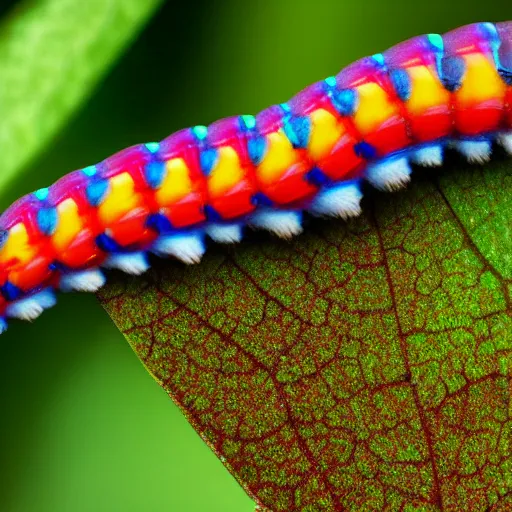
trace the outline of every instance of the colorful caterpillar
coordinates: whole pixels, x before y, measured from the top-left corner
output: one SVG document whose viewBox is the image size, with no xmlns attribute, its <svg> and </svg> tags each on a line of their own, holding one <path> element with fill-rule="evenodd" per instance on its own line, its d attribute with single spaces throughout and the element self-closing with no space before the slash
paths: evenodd
<svg viewBox="0 0 512 512">
<path fill-rule="evenodd" d="M 197 126 L 177 132 L 161 142 L 133 146 L 93 166 L 70 173 L 51 186 L 22 197 L 0 216 L 0 332 L 7 328 L 7 316 L 31 320 L 55 302 L 54 289 L 96 291 L 106 281 L 99 267 L 119 269 L 137 275 L 148 269 L 147 253 L 175 257 L 187 263 L 197 263 L 205 251 L 205 236 L 222 243 L 240 242 L 244 225 L 266 229 L 284 238 L 300 233 L 303 210 L 316 215 L 348 217 L 360 214 L 361 182 L 364 178 L 378 188 L 392 190 L 403 186 L 410 180 L 410 162 L 425 166 L 442 165 L 444 147 L 449 144 L 474 163 L 489 160 L 494 139 L 512 154 L 512 22 L 472 24 L 443 35 L 433 34 L 417 37 L 376 55 L 361 59 L 335 75 L 308 87 L 286 103 L 270 107 L 254 117 L 250 115 L 227 118 L 208 126 Z"/>
</svg>

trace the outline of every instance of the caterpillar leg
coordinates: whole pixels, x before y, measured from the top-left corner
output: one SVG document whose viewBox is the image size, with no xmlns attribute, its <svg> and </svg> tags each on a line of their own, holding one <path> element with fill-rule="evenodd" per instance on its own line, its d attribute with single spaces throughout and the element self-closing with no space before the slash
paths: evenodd
<svg viewBox="0 0 512 512">
<path fill-rule="evenodd" d="M 512 155 L 512 132 L 501 132 L 497 137 L 497 141 L 505 150 L 508 154 Z"/>
<path fill-rule="evenodd" d="M 158 256 L 172 256 L 188 264 L 198 263 L 201 259 L 205 251 L 205 246 L 202 234 L 196 233 L 194 234 L 172 235 L 162 235 L 154 244 L 151 250 Z"/>
<path fill-rule="evenodd" d="M 459 140 L 452 143 L 454 148 L 468 160 L 468 162 L 478 164 L 484 164 L 490 160 L 492 151 L 492 145 L 490 141 L 484 140 Z"/>
<path fill-rule="evenodd" d="M 288 239 L 302 232 L 302 216 L 301 212 L 293 211 L 283 211 L 263 210 L 252 215 L 249 221 L 249 225 L 253 227 L 267 230 L 282 238 Z"/>
<path fill-rule="evenodd" d="M 102 264 L 103 267 L 108 268 L 118 269 L 126 273 L 134 275 L 139 275 L 145 272 L 149 269 L 149 264 L 146 256 L 144 252 L 135 252 L 133 253 L 119 253 L 110 255 Z"/>
<path fill-rule="evenodd" d="M 366 173 L 366 179 L 376 188 L 381 190 L 394 191 L 403 188 L 410 180 L 411 169 L 407 159 L 405 156 L 401 156 L 393 159 L 386 159 L 380 162 L 375 163 L 369 166 Z"/>
<path fill-rule="evenodd" d="M 65 292 L 76 291 L 91 292 L 95 292 L 101 288 L 105 283 L 105 275 L 98 269 L 87 269 L 82 271 L 74 272 L 62 275 L 59 285 L 60 289 Z"/>
<path fill-rule="evenodd" d="M 30 321 L 35 320 L 44 310 L 54 306 L 56 302 L 56 298 L 54 292 L 49 289 L 45 289 L 31 296 L 17 300 L 8 305 L 6 312 L 7 316 Z"/>
<path fill-rule="evenodd" d="M 362 193 L 360 189 L 359 183 L 350 183 L 352 184 L 341 185 L 327 188 L 318 194 L 309 206 L 308 211 L 314 215 L 319 216 L 334 216 L 344 218 L 358 216 L 361 212 L 360 202 L 362 198 Z"/>
<path fill-rule="evenodd" d="M 242 239 L 242 227 L 238 224 L 231 224 L 227 225 L 221 224 L 213 224 L 206 227 L 205 231 L 208 236 L 214 241 L 218 243 L 231 244 L 240 242 Z"/>
<path fill-rule="evenodd" d="M 412 152 L 410 156 L 411 163 L 425 167 L 440 167 L 443 163 L 443 148 L 441 144 L 436 144 L 429 146 L 423 147 Z"/>
</svg>

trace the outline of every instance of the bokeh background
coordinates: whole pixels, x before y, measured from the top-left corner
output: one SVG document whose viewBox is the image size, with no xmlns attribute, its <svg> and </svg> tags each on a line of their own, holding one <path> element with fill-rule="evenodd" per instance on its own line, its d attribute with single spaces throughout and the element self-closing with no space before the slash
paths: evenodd
<svg viewBox="0 0 512 512">
<path fill-rule="evenodd" d="M 168 397 L 149 376 L 93 295 L 67 295 L 33 324 L 13 322 L 9 331 L 0 337 L 0 508 L 1 512 L 170 511 L 250 512 L 253 508 L 252 502 L 187 422 Z M 359 57 L 380 51 L 406 38 L 425 32 L 442 32 L 469 22 L 512 20 L 512 6 L 509 0 L 474 1 L 348 0 L 263 0 L 248 2 L 237 0 L 196 0 L 192 2 L 167 2 L 74 118 L 40 157 L 0 194 L 1 210 L 20 195 L 49 184 L 66 172 L 96 162 L 122 148 L 138 142 L 158 140 L 183 127 L 208 123 L 223 116 L 256 112 L 269 105 L 285 101 L 304 86 L 332 74 Z M 0 15 L 9 11 L 17 2 L 1 0 Z"/>
</svg>

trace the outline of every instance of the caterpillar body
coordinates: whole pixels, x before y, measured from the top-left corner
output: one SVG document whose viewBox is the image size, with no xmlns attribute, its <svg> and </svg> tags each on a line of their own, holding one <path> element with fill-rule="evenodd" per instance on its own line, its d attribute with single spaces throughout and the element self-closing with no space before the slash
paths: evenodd
<svg viewBox="0 0 512 512">
<path fill-rule="evenodd" d="M 198 126 L 175 133 L 159 143 L 140 144 L 124 150 L 95 165 L 72 172 L 52 185 L 20 198 L 0 216 L 0 332 L 6 330 L 8 317 L 32 320 L 55 303 L 55 290 L 97 291 L 106 281 L 101 268 L 115 268 L 138 275 L 148 269 L 147 255 L 173 256 L 187 263 L 199 262 L 205 250 L 205 237 L 221 243 L 240 242 L 245 226 L 266 229 L 284 238 L 299 234 L 304 210 L 314 215 L 348 217 L 360 214 L 361 181 L 365 179 L 379 189 L 395 190 L 410 181 L 410 163 L 426 166 L 442 165 L 444 147 L 453 146 L 471 162 L 485 162 L 490 156 L 494 140 L 512 154 L 512 22 L 471 24 L 443 35 L 432 34 L 416 37 L 378 54 L 361 59 L 338 73 L 306 88 L 288 102 L 271 107 L 254 116 L 245 115 L 223 119 L 207 127 Z"/>
</svg>

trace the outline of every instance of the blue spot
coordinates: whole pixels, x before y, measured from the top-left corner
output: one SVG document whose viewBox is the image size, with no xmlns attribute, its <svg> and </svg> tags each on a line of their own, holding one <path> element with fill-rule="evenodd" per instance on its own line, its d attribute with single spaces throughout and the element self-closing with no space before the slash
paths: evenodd
<svg viewBox="0 0 512 512">
<path fill-rule="evenodd" d="M 500 66 L 498 69 L 498 73 L 499 73 L 503 80 L 508 86 L 512 86 L 512 70 L 510 70 Z"/>
<path fill-rule="evenodd" d="M 49 189 L 47 188 L 42 188 L 34 192 L 34 194 L 38 200 L 44 201 L 48 197 L 49 193 Z"/>
<path fill-rule="evenodd" d="M 54 260 L 53 262 L 48 265 L 48 268 L 53 271 L 67 272 L 72 270 L 72 268 L 57 260 Z"/>
<path fill-rule="evenodd" d="M 159 161 L 155 161 L 147 164 L 145 168 L 145 174 L 146 180 L 149 186 L 154 189 L 158 188 L 161 184 L 165 176 L 166 170 L 165 164 Z"/>
<path fill-rule="evenodd" d="M 323 81 L 331 88 L 335 88 L 337 84 L 336 79 L 336 77 L 332 76 L 328 77 Z"/>
<path fill-rule="evenodd" d="M 437 34 L 428 34 L 427 37 L 430 44 L 437 50 L 443 52 L 444 50 L 444 43 L 441 35 Z"/>
<path fill-rule="evenodd" d="M 101 180 L 94 181 L 87 185 L 86 191 L 86 195 L 87 199 L 91 206 L 96 207 L 100 205 L 107 191 L 109 183 L 107 179 L 99 179 Z"/>
<path fill-rule="evenodd" d="M 217 161 L 218 155 L 217 150 L 212 148 L 204 150 L 200 152 L 200 165 L 203 173 L 207 176 L 209 175 L 215 165 Z"/>
<path fill-rule="evenodd" d="M 405 69 L 394 69 L 389 74 L 394 88 L 398 96 L 402 101 L 406 101 L 410 98 L 411 92 L 411 81 L 409 75 Z"/>
<path fill-rule="evenodd" d="M 147 218 L 146 222 L 146 226 L 150 229 L 154 230 L 158 233 L 163 233 L 167 232 L 172 231 L 173 228 L 168 218 L 161 214 L 157 213 L 158 214 L 152 214 Z"/>
<path fill-rule="evenodd" d="M 272 207 L 273 203 L 266 195 L 261 192 L 256 192 L 251 198 L 251 202 L 256 206 L 263 206 Z"/>
<path fill-rule="evenodd" d="M 37 222 L 39 229 L 44 235 L 48 236 L 52 235 L 55 231 L 57 224 L 58 220 L 58 216 L 56 208 L 44 208 L 40 209 L 37 213 Z"/>
<path fill-rule="evenodd" d="M 497 49 L 500 45 L 500 40 L 499 35 L 497 29 L 493 23 L 485 22 L 478 25 L 483 34 L 489 41 L 493 49 Z"/>
<path fill-rule="evenodd" d="M 240 124 L 240 128 L 244 131 L 248 131 L 253 130 L 256 126 L 256 120 L 254 116 L 250 115 L 240 115 L 239 118 Z"/>
<path fill-rule="evenodd" d="M 249 156 L 254 166 L 255 165 L 259 165 L 263 159 L 264 155 L 266 151 L 266 140 L 263 136 L 258 136 L 248 140 L 248 150 Z"/>
<path fill-rule="evenodd" d="M 280 106 L 282 110 L 286 113 L 288 113 L 290 112 L 290 108 L 288 104 L 286 103 L 281 103 Z"/>
<path fill-rule="evenodd" d="M 322 187 L 331 184 L 331 179 L 326 176 L 321 169 L 317 167 L 313 167 L 305 176 L 308 182 L 318 187 Z"/>
<path fill-rule="evenodd" d="M 160 144 L 156 142 L 149 142 L 151 143 L 146 143 L 145 146 L 152 154 L 157 153 L 160 147 Z"/>
<path fill-rule="evenodd" d="M 109 253 L 121 251 L 121 247 L 115 240 L 104 233 L 102 233 L 96 237 L 96 245 L 103 251 Z"/>
<path fill-rule="evenodd" d="M 465 71 L 465 64 L 463 58 L 456 56 L 451 56 L 449 57 L 445 57 L 441 60 L 440 73 L 440 78 L 443 85 L 448 91 L 453 92 L 457 90 L 461 87 L 463 78 Z"/>
<path fill-rule="evenodd" d="M 365 141 L 361 141 L 360 143 L 354 145 L 354 151 L 357 156 L 364 159 L 369 160 L 374 159 L 377 155 L 375 148 L 370 144 Z"/>
<path fill-rule="evenodd" d="M 6 280 L 5 284 L 0 287 L 0 292 L 7 301 L 13 301 L 19 298 L 22 294 L 22 290 L 13 284 Z"/>
<path fill-rule="evenodd" d="M 377 53 L 379 54 L 375 54 L 371 57 L 379 66 L 384 67 L 385 65 L 385 61 L 384 57 L 382 53 Z"/>
<path fill-rule="evenodd" d="M 498 73 L 507 85 L 512 85 L 512 69 L 508 66 L 506 64 L 512 65 L 512 59 L 505 59 L 511 61 L 506 63 L 502 62 L 500 57 L 499 50 L 501 43 L 499 35 L 496 26 L 491 23 L 487 22 L 485 23 L 481 23 L 479 26 L 484 35 L 489 41 L 491 47 L 494 60 Z"/>
<path fill-rule="evenodd" d="M 219 213 L 210 205 L 205 205 L 203 209 L 205 215 L 208 221 L 212 221 L 216 222 L 221 221 L 223 220 Z"/>
<path fill-rule="evenodd" d="M 311 128 L 311 123 L 309 117 L 305 116 L 298 116 L 285 119 L 284 124 L 284 131 L 294 148 L 307 148 L 309 140 Z"/>
<path fill-rule="evenodd" d="M 208 131 L 207 127 L 202 125 L 197 125 L 191 129 L 193 134 L 198 140 L 202 141 L 206 139 Z"/>
<path fill-rule="evenodd" d="M 2 248 L 6 241 L 8 237 L 8 230 L 2 229 L 0 229 L 0 249 Z"/>
<path fill-rule="evenodd" d="M 91 165 L 93 166 L 89 166 L 83 169 L 82 170 L 82 171 L 85 175 L 90 177 L 95 175 L 97 171 L 97 169 L 95 165 Z"/>
<path fill-rule="evenodd" d="M 351 89 L 345 89 L 341 90 L 337 90 L 332 92 L 331 100 L 334 107 L 342 116 L 351 116 L 355 113 L 357 100 L 357 96 L 355 91 Z"/>
</svg>

